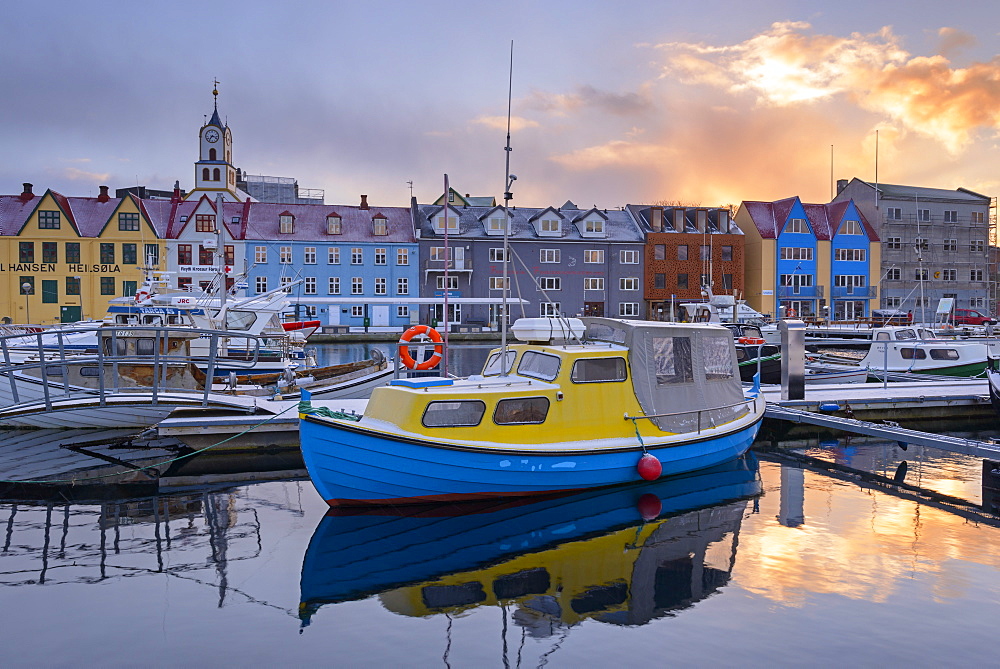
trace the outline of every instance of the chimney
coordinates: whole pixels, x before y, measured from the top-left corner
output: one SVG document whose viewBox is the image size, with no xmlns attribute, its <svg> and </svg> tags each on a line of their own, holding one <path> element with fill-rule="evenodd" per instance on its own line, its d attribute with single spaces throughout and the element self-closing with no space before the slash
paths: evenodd
<svg viewBox="0 0 1000 669">
<path fill-rule="evenodd" d="M 651 229 L 655 232 L 661 232 L 663 225 L 663 211 L 662 207 L 652 207 L 650 211 L 650 223 Z"/>
<path fill-rule="evenodd" d="M 840 194 L 847 186 L 849 182 L 845 179 L 837 180 L 837 194 Z"/>
<path fill-rule="evenodd" d="M 173 192 L 171 199 L 171 202 L 177 203 L 181 201 L 181 190 L 179 184 L 179 180 L 175 180 Z"/>
<path fill-rule="evenodd" d="M 108 193 L 109 187 L 105 185 L 106 186 L 99 186 L 100 192 L 97 199 L 100 202 L 106 202 L 110 200 Z"/>
<path fill-rule="evenodd" d="M 368 210 L 369 206 L 367 200 L 367 195 L 362 194 L 361 197 L 361 202 L 359 208 L 359 209 L 364 210 Z"/>
<path fill-rule="evenodd" d="M 33 184 L 25 182 L 23 185 L 23 191 L 20 197 L 24 202 L 34 197 L 32 190 Z"/>
</svg>

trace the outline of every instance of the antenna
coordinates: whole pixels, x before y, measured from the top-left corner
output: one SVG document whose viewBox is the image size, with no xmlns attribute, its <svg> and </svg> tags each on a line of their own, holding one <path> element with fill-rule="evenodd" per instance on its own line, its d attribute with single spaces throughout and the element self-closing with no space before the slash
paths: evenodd
<svg viewBox="0 0 1000 669">
<path fill-rule="evenodd" d="M 503 248 L 503 270 L 502 297 L 500 317 L 501 325 L 501 354 L 500 358 L 501 376 L 507 376 L 507 325 L 509 278 L 508 268 L 509 260 L 509 235 L 510 225 L 509 202 L 512 198 L 511 183 L 518 178 L 510 173 L 511 134 L 510 136 L 511 116 L 513 53 L 514 41 L 511 39 L 508 90 L 508 106 L 505 154 L 504 225 Z"/>
<path fill-rule="evenodd" d="M 410 197 L 412 200 L 413 196 L 413 186 L 414 182 L 412 180 L 408 180 L 406 183 L 408 184 L 410 192 Z"/>
</svg>

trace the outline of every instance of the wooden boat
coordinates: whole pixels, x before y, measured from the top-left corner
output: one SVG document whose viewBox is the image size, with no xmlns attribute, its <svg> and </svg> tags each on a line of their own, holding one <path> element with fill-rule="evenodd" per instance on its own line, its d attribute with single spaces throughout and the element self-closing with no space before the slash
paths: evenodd
<svg viewBox="0 0 1000 669">
<path fill-rule="evenodd" d="M 605 318 L 543 319 L 519 319 L 511 329 L 521 343 L 492 352 L 482 374 L 464 378 L 399 379 L 374 391 L 360 420 L 301 412 L 300 437 L 304 460 L 316 489 L 330 505 L 422 503 L 543 494 L 606 486 L 709 468 L 742 455 L 751 445 L 763 418 L 764 402 L 754 391 L 745 395 L 737 370 L 733 340 L 728 330 L 716 325 L 630 321 Z"/>
<path fill-rule="evenodd" d="M 724 539 L 734 544 L 747 499 L 761 492 L 756 459 L 750 454 L 717 467 L 676 477 L 542 498 L 369 508 L 335 507 L 318 524 L 303 558 L 299 615 L 304 627 L 321 606 L 378 595 L 383 605 L 402 615 L 457 613 L 479 606 L 503 603 L 519 607 L 544 594 L 559 602 L 566 622 L 615 617 L 636 625 L 695 602 L 726 582 L 732 562 L 726 551 L 713 551 L 720 560 L 712 560 L 706 549 Z M 670 579 L 677 590 L 666 591 L 667 581 L 657 576 L 665 565 L 672 575 L 689 574 L 694 581 Z M 622 595 L 611 600 L 599 598 L 603 606 L 579 606 L 610 588 Z"/>
</svg>

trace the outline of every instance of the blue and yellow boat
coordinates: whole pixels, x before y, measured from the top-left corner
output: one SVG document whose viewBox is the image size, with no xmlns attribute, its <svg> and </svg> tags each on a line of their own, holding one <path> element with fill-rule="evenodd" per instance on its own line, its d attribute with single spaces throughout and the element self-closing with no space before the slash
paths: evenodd
<svg viewBox="0 0 1000 669">
<path fill-rule="evenodd" d="M 764 413 L 764 399 L 742 389 L 731 333 L 721 326 L 588 318 L 580 319 L 520 319 L 511 329 L 521 343 L 491 353 L 482 374 L 461 379 L 439 378 L 400 379 L 374 390 L 360 420 L 301 412 L 300 439 L 305 463 L 317 491 L 332 505 L 374 505 L 452 501 L 556 493 L 615 485 L 709 468 L 741 456 L 752 444 Z"/>
</svg>

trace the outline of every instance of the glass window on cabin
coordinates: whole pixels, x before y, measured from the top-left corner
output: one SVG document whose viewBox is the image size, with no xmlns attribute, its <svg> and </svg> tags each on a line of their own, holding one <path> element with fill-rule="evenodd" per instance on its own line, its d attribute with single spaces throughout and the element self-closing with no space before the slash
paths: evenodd
<svg viewBox="0 0 1000 669">
<path fill-rule="evenodd" d="M 518 374 L 520 375 L 547 381 L 555 380 L 559 372 L 560 362 L 560 357 L 531 351 L 527 351 L 521 356 L 521 360 L 518 366 Z"/>
<path fill-rule="evenodd" d="M 906 360 L 921 359 L 926 359 L 926 353 L 923 349 L 907 348 L 900 349 L 901 357 Z"/>
<path fill-rule="evenodd" d="M 432 401 L 427 405 L 422 418 L 422 424 L 426 427 L 446 427 L 475 426 L 480 423 L 485 412 L 485 403 L 479 400 L 465 400 L 461 401 Z"/>
<path fill-rule="evenodd" d="M 599 358 L 579 359 L 574 363 L 571 374 L 572 383 L 619 382 L 627 380 L 627 367 L 624 358 L 618 357 L 611 358 Z"/>
<path fill-rule="evenodd" d="M 538 424 L 545 421 L 549 406 L 549 400 L 544 397 L 531 397 L 529 398 L 512 398 L 500 400 L 497 404 L 494 414 L 494 422 L 499 425 L 510 424 Z"/>
<path fill-rule="evenodd" d="M 258 314 L 252 311 L 238 310 L 226 311 L 226 329 L 233 330 L 248 330 L 257 320 Z"/>
<path fill-rule="evenodd" d="M 490 355 L 483 369 L 483 375 L 488 376 L 501 374 L 500 351 Z M 515 351 L 507 351 L 506 373 L 509 373 L 513 366 L 516 356 Z"/>
<path fill-rule="evenodd" d="M 712 337 L 703 338 L 703 348 L 705 363 L 705 375 L 707 380 L 720 380 L 732 378 L 734 373 L 730 348 L 732 339 L 728 337 Z"/>
<path fill-rule="evenodd" d="M 958 360 L 959 356 L 958 351 L 954 349 L 931 349 L 930 353 L 930 357 L 935 360 Z"/>
<path fill-rule="evenodd" d="M 96 367 L 81 367 L 79 371 L 82 377 L 96 377 L 100 376 L 100 368 Z"/>
<path fill-rule="evenodd" d="M 915 330 L 911 329 L 901 329 L 896 332 L 896 340 L 911 340 L 917 338 L 917 334 Z"/>
<path fill-rule="evenodd" d="M 691 343 L 689 337 L 653 337 L 654 368 L 658 385 L 688 383 L 693 381 L 693 371 L 691 355 Z"/>
<path fill-rule="evenodd" d="M 136 340 L 136 354 L 142 356 L 151 356 L 155 353 L 154 339 L 150 338 L 140 338 Z"/>
<path fill-rule="evenodd" d="M 46 367 L 46 376 L 60 376 L 60 377 L 65 375 L 65 368 L 61 366 L 55 367 Z"/>
<path fill-rule="evenodd" d="M 107 337 L 104 344 L 105 355 L 113 355 L 122 356 L 126 355 L 126 342 L 124 339 Z M 112 342 L 114 342 L 114 349 L 115 353 L 112 353 Z"/>
</svg>

